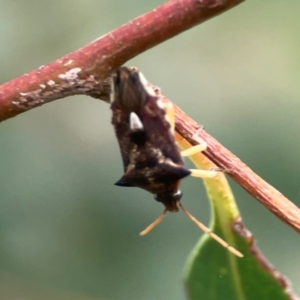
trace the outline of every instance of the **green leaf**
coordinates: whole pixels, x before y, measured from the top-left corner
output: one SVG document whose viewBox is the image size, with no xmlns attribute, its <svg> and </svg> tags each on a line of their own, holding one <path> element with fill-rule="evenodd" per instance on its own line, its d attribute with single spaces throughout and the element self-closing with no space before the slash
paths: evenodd
<svg viewBox="0 0 300 300">
<path fill-rule="evenodd" d="M 185 275 L 185 284 L 188 299 L 224 300 L 229 299 L 231 300 L 236 299 L 240 300 L 269 299 L 275 300 L 284 299 L 292 299 L 292 295 L 288 293 L 287 289 L 288 285 L 287 281 L 274 269 L 257 253 L 251 251 L 255 251 L 254 246 L 250 247 L 247 239 L 235 235 L 235 246 L 244 254 L 244 258 L 239 258 L 223 249 L 214 241 L 206 236 L 198 243 L 188 259 Z M 217 230 L 218 226 L 217 223 L 214 231 L 222 237 L 222 230 Z"/>
<path fill-rule="evenodd" d="M 274 300 L 293 299 L 297 298 L 291 291 L 287 280 L 277 270 L 272 267 L 255 246 L 253 237 L 250 232 L 246 230 L 242 223 L 233 195 L 224 174 L 218 174 L 214 179 L 205 179 L 204 182 L 212 207 L 212 211 L 211 230 L 222 238 L 232 246 L 243 253 L 244 257 L 240 258 L 229 252 L 210 237 L 206 235 L 202 237 L 190 255 L 186 264 L 184 276 L 187 298 L 191 300 L 197 300 L 201 299 L 208 300 L 245 300 L 270 299 Z M 190 157 L 198 168 L 207 169 L 215 166 L 205 157 L 200 153 Z M 182 149 L 186 149 L 191 145 L 177 136 L 177 141 Z"/>
</svg>

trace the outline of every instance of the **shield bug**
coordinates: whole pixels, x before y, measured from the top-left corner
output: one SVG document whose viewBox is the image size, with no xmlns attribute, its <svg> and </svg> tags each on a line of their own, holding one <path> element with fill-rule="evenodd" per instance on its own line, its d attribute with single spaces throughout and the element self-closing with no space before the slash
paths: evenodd
<svg viewBox="0 0 300 300">
<path fill-rule="evenodd" d="M 188 176 L 203 177 L 212 177 L 216 176 L 216 171 L 188 169 L 184 166 L 182 156 L 189 156 L 198 152 L 205 150 L 206 146 L 204 142 L 180 153 L 174 138 L 174 128 L 175 118 L 172 104 L 164 102 L 161 96 L 157 94 L 141 72 L 134 68 L 121 67 L 114 72 L 111 78 L 111 99 L 112 121 L 120 148 L 124 169 L 124 174 L 114 185 L 125 187 L 138 187 L 146 190 L 153 194 L 156 201 L 161 202 L 165 207 L 162 214 L 139 235 L 145 235 L 159 223 L 160 223 L 167 212 L 176 212 L 180 209 L 207 234 L 237 256 L 242 256 L 242 254 L 212 232 L 187 211 L 182 205 L 180 201 L 182 194 L 179 188 L 181 179 Z"/>
</svg>

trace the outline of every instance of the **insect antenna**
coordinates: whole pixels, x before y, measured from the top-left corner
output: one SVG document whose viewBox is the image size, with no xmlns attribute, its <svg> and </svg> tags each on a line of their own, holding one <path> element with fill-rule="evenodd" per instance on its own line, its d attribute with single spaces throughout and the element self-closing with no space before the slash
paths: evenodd
<svg viewBox="0 0 300 300">
<path fill-rule="evenodd" d="M 152 222 L 149 226 L 148 225 L 146 229 L 139 233 L 141 234 L 138 235 L 143 236 L 147 234 L 156 226 L 162 221 L 167 212 L 167 209 L 165 209 L 154 222 Z"/>
<path fill-rule="evenodd" d="M 232 253 L 239 257 L 243 257 L 243 254 L 230 245 L 217 235 L 214 233 L 207 227 L 193 216 L 190 212 L 185 209 L 179 201 L 178 200 L 177 205 L 201 230 L 207 234 L 216 241 L 220 244 L 225 248 L 227 249 Z"/>
</svg>

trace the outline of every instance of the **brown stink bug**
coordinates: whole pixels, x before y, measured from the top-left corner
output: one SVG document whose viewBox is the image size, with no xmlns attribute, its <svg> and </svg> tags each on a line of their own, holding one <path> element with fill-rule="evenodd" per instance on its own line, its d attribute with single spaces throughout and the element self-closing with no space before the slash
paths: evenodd
<svg viewBox="0 0 300 300">
<path fill-rule="evenodd" d="M 111 97 L 112 123 L 114 127 L 117 139 L 119 144 L 124 167 L 124 175 L 114 184 L 124 187 L 138 187 L 146 190 L 153 194 L 155 199 L 166 207 L 161 215 L 140 234 L 145 235 L 163 219 L 167 211 L 176 212 L 181 208 L 188 217 L 193 221 L 206 233 L 216 240 L 231 252 L 238 256 L 243 255 L 215 234 L 208 228 L 189 213 L 182 205 L 180 201 L 182 194 L 179 188 L 181 179 L 190 175 L 197 177 L 215 177 L 216 171 L 199 170 L 195 169 L 190 170 L 185 167 L 182 156 L 189 156 L 205 149 L 205 143 L 195 146 L 180 153 L 174 138 L 174 118 L 173 104 L 162 101 L 162 97 L 157 94 L 140 71 L 135 68 L 120 67 L 112 74 Z"/>
</svg>

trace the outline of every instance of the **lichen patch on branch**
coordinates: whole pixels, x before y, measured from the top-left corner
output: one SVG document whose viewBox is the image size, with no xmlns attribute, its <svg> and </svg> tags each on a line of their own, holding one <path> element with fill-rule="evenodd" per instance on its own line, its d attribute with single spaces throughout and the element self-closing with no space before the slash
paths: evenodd
<svg viewBox="0 0 300 300">
<path fill-rule="evenodd" d="M 45 103 L 53 101 L 59 98 L 63 98 L 67 96 L 82 94 L 89 95 L 95 98 L 99 98 L 108 101 L 107 96 L 108 95 L 109 83 L 106 81 L 100 81 L 96 79 L 94 75 L 90 75 L 86 78 L 80 78 L 79 75 L 82 71 L 82 69 L 77 67 L 69 70 L 63 74 L 59 74 L 57 80 L 49 80 L 46 82 L 39 84 L 37 89 L 26 93 L 20 92 L 19 96 L 16 100 L 11 102 L 14 108 L 20 111 L 26 111 L 36 107 L 40 106 Z"/>
<path fill-rule="evenodd" d="M 72 81 L 74 81 L 78 79 L 78 75 L 82 70 L 82 69 L 77 67 L 77 68 L 70 69 L 70 70 L 63 74 L 60 74 L 58 77 L 63 80 L 71 82 Z"/>
</svg>

